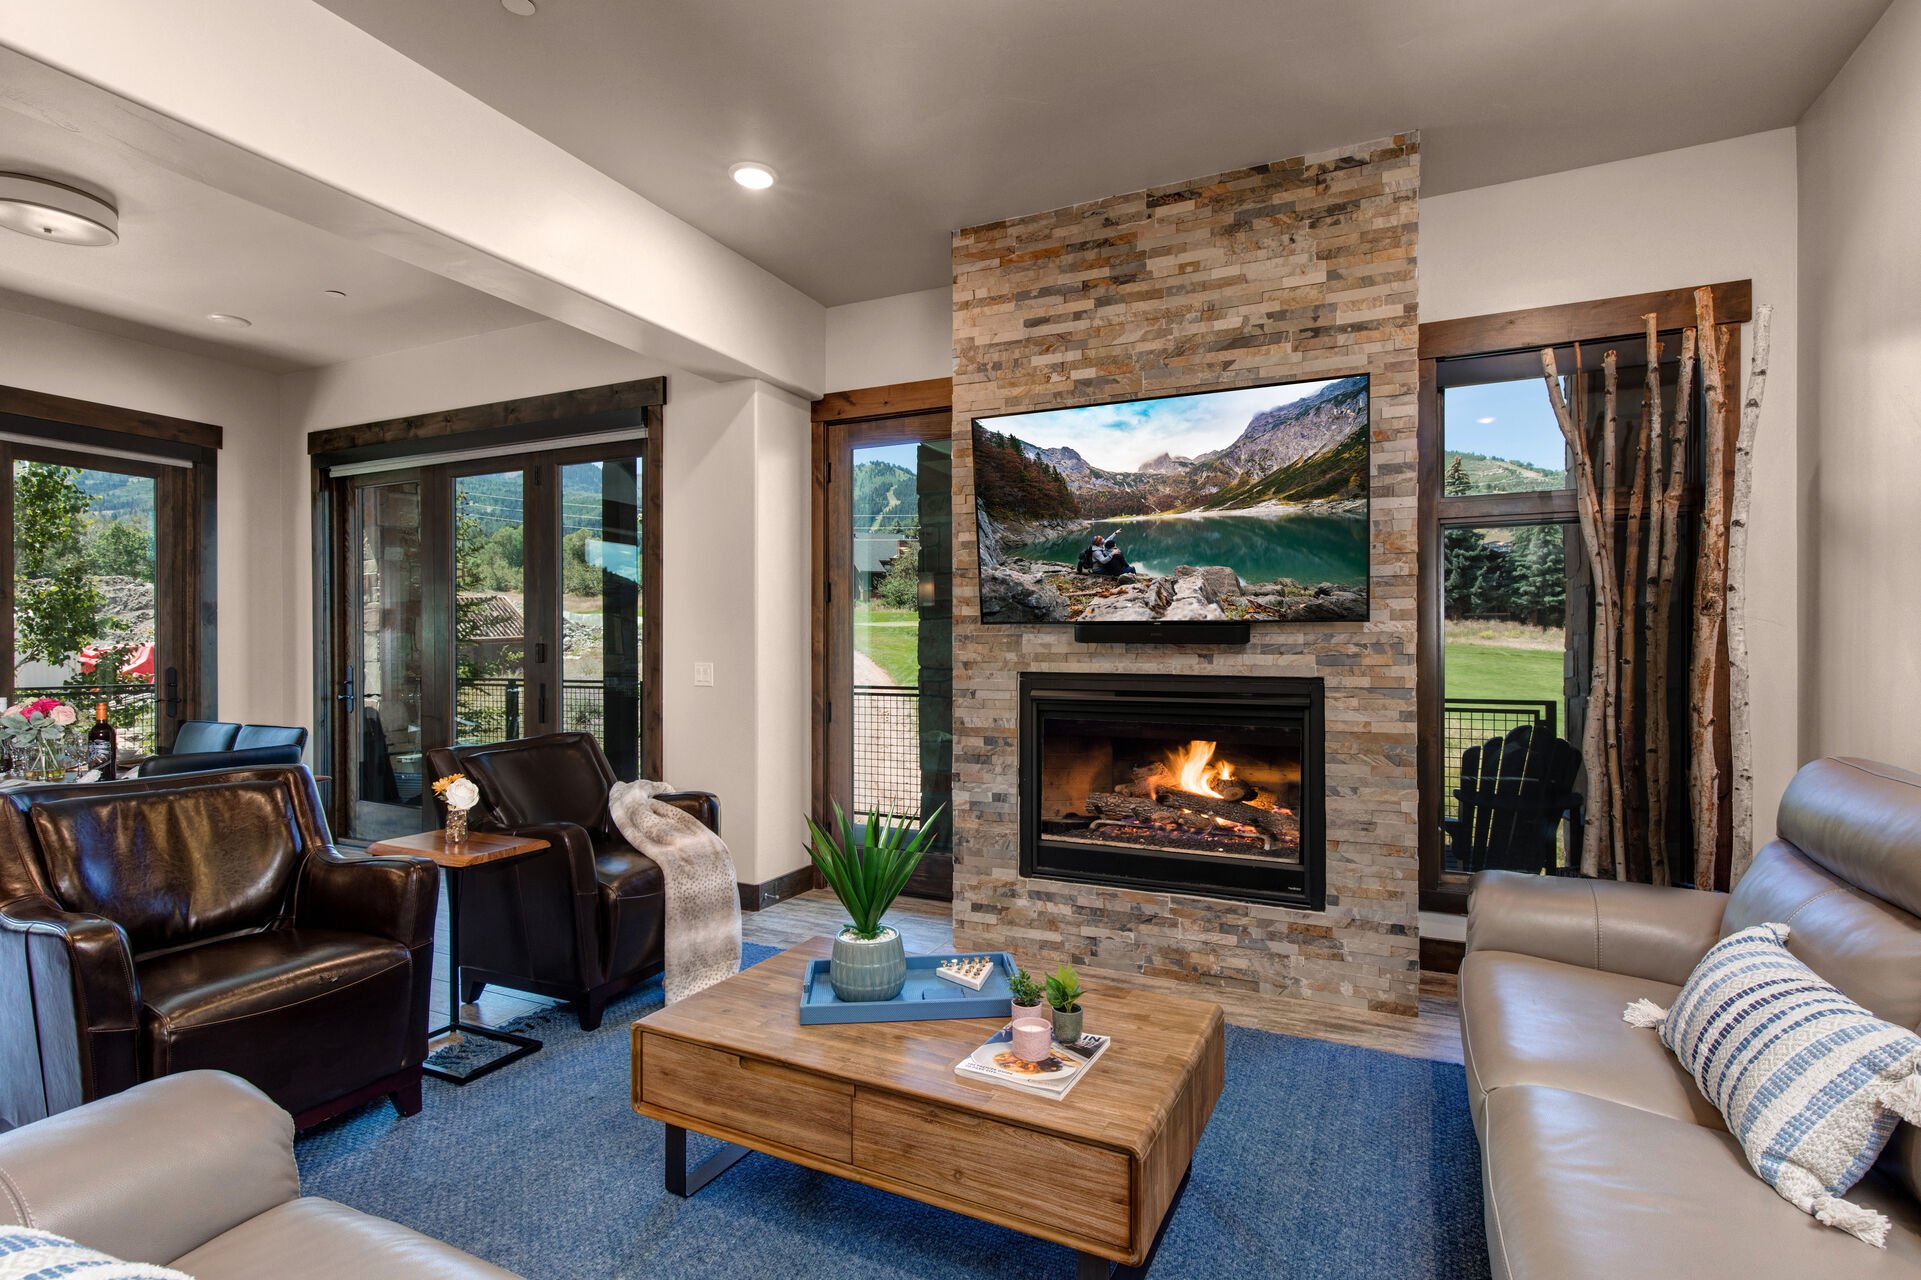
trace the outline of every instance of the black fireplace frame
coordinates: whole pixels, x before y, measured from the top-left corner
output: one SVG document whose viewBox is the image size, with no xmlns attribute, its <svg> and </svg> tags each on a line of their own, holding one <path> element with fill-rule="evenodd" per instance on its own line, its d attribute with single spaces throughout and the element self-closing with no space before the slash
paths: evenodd
<svg viewBox="0 0 1921 1280">
<path fill-rule="evenodd" d="M 1096 674 L 1028 671 L 1019 674 L 1019 872 L 1022 877 L 1283 905 L 1318 913 L 1326 906 L 1325 752 L 1324 683 L 1320 678 L 1150 674 L 1133 672 Z M 1299 864 L 1261 857 L 1149 850 L 1133 846 L 1051 842 L 1041 833 L 1040 730 L 1044 713 L 1111 708 L 1127 706 L 1179 708 L 1199 716 L 1211 714 L 1238 723 L 1303 718 Z"/>
</svg>

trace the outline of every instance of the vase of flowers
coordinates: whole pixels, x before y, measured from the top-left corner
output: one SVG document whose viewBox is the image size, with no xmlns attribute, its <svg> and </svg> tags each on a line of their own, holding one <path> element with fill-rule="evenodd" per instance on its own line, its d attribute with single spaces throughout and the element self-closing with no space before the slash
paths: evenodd
<svg viewBox="0 0 1921 1280">
<path fill-rule="evenodd" d="M 468 812 L 478 803 L 480 796 L 477 786 L 462 774 L 451 774 L 433 782 L 433 792 L 443 800 L 446 811 L 444 832 L 445 844 L 457 848 L 465 843 L 468 837 Z"/>
<path fill-rule="evenodd" d="M 852 919 L 833 940 L 828 979 L 837 998 L 844 1001 L 881 1001 L 893 999 L 902 990 L 906 975 L 904 944 L 898 931 L 882 924 L 881 918 L 904 888 L 935 834 L 939 808 L 910 834 L 910 821 L 869 813 L 863 829 L 858 831 L 836 802 L 834 809 L 836 829 L 831 832 L 808 818 L 812 841 L 807 852 Z"/>
<path fill-rule="evenodd" d="M 78 714 L 72 706 L 55 698 L 45 697 L 7 708 L 0 716 L 0 731 L 7 739 L 15 771 L 27 779 L 37 781 L 59 781 L 65 776 L 66 769 L 63 753 L 69 729 L 77 722 Z"/>
</svg>

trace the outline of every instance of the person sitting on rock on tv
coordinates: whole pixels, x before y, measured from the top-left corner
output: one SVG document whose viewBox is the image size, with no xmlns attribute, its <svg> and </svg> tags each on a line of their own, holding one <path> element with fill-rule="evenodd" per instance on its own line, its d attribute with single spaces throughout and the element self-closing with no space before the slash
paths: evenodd
<svg viewBox="0 0 1921 1280">
<path fill-rule="evenodd" d="M 1118 544 L 1118 530 L 1104 538 L 1097 534 L 1089 553 L 1093 563 L 1093 573 L 1110 576 L 1117 576 L 1137 572 L 1126 559 Z"/>
</svg>

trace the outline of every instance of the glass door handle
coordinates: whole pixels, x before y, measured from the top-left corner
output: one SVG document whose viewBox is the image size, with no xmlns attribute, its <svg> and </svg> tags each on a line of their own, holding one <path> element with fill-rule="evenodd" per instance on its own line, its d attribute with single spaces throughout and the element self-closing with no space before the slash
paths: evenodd
<svg viewBox="0 0 1921 1280">
<path fill-rule="evenodd" d="M 356 699 L 355 668 L 351 665 L 347 665 L 340 692 L 336 696 L 338 701 L 351 710 L 355 704 Z"/>
</svg>

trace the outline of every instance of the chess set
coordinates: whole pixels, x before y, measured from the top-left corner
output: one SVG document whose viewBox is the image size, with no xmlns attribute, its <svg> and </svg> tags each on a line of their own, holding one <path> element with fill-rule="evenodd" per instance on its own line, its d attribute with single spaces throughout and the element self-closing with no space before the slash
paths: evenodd
<svg viewBox="0 0 1921 1280">
<path fill-rule="evenodd" d="M 968 957 L 952 957 L 941 962 L 935 971 L 938 977 L 976 991 L 980 990 L 995 972 L 996 962 L 992 956 L 983 955 Z"/>
</svg>

